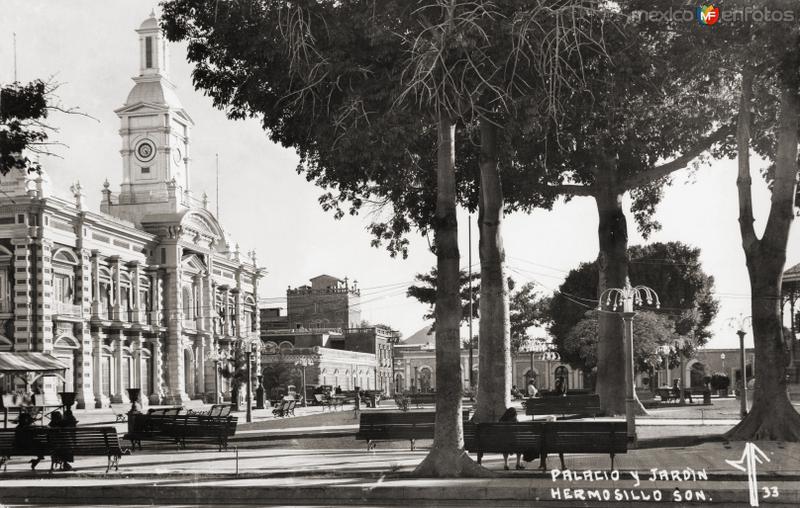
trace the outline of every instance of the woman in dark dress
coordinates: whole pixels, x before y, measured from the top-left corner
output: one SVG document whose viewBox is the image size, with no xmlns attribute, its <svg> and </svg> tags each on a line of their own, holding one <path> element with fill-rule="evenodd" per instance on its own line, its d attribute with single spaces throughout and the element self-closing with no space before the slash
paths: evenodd
<svg viewBox="0 0 800 508">
<path fill-rule="evenodd" d="M 518 422 L 516 408 L 510 407 L 504 413 L 498 421 L 502 423 L 507 422 Z M 521 464 L 522 458 L 522 451 L 516 454 L 517 463 L 516 461 L 516 469 L 519 470 L 525 469 L 524 465 Z M 503 453 L 504 461 L 504 469 L 509 471 L 508 459 L 509 453 Z"/>
</svg>

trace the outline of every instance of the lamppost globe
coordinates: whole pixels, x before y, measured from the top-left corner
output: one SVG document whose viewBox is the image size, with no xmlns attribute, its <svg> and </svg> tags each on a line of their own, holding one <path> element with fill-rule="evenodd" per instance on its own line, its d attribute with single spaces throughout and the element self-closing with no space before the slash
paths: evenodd
<svg viewBox="0 0 800 508">
<path fill-rule="evenodd" d="M 603 309 L 603 304 L 613 312 L 621 307 L 624 324 L 625 372 L 627 437 L 632 446 L 636 445 L 635 415 L 637 404 L 634 381 L 633 334 L 633 318 L 635 314 L 634 306 L 652 305 L 660 309 L 660 301 L 657 294 L 653 289 L 646 286 L 632 286 L 627 279 L 624 288 L 609 288 L 602 292 L 599 298 L 597 310 L 601 312 L 609 312 Z"/>
</svg>

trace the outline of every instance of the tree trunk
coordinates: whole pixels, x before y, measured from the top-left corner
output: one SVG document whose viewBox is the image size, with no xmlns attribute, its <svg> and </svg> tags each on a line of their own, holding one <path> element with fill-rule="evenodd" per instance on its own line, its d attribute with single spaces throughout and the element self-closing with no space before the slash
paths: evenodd
<svg viewBox="0 0 800 508">
<path fill-rule="evenodd" d="M 481 134 L 479 220 L 480 241 L 479 246 L 481 268 L 479 340 L 479 375 L 477 405 L 474 421 L 479 422 L 497 422 L 511 404 L 510 395 L 511 381 L 510 326 L 508 288 L 504 269 L 505 255 L 502 238 L 503 202 L 503 192 L 498 166 L 496 140 L 496 126 L 483 119 L 480 126 Z"/>
<path fill-rule="evenodd" d="M 800 416 L 791 404 L 788 395 L 788 360 L 781 316 L 781 286 L 790 227 L 793 219 L 797 169 L 798 117 L 800 106 L 796 90 L 783 90 L 781 96 L 778 142 L 775 163 L 775 174 L 770 211 L 763 236 L 760 240 L 754 235 L 749 160 L 749 134 L 752 73 L 745 71 L 742 81 L 742 96 L 737 133 L 739 172 L 737 182 L 740 210 L 740 226 L 751 287 L 751 311 L 754 339 L 756 363 L 762 367 L 756 375 L 755 391 L 751 411 L 740 423 L 725 435 L 732 440 L 761 440 L 800 441 Z"/>
<path fill-rule="evenodd" d="M 442 113 L 438 120 L 437 200 L 434 224 L 438 279 L 435 311 L 436 321 L 436 412 L 434 438 L 432 449 L 415 471 L 416 475 L 437 477 L 480 476 L 488 473 L 467 455 L 463 448 L 463 430 L 461 418 L 462 374 L 460 355 L 460 325 L 462 314 L 461 301 L 459 293 L 459 258 L 456 204 L 454 122 Z"/>
<path fill-rule="evenodd" d="M 598 178 L 597 189 L 594 197 L 598 211 L 599 221 L 598 233 L 599 241 L 598 270 L 599 274 L 598 297 L 608 288 L 624 288 L 628 279 L 628 261 L 627 252 L 628 242 L 626 218 L 622 206 L 622 193 L 618 189 L 617 183 L 613 177 Z M 596 392 L 600 398 L 601 407 L 607 416 L 625 414 L 625 355 L 623 325 L 619 307 L 615 313 L 606 305 L 606 301 L 600 301 L 603 310 L 598 317 L 598 347 Z M 647 414 L 637 397 L 637 414 Z"/>
</svg>

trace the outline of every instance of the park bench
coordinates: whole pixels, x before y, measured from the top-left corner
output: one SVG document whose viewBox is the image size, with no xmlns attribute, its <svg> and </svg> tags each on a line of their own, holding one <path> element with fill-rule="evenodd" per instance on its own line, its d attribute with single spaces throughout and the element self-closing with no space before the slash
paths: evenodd
<svg viewBox="0 0 800 508">
<path fill-rule="evenodd" d="M 588 394 L 586 395 L 579 395 L 555 397 L 530 398 L 524 403 L 527 415 L 561 415 L 562 418 L 568 415 L 572 417 L 596 416 L 601 413 L 600 402 L 599 396 L 595 394 Z"/>
<path fill-rule="evenodd" d="M 345 401 L 345 397 L 341 396 L 328 396 L 324 394 L 315 394 L 315 399 L 319 404 L 323 406 L 323 412 L 326 407 L 331 410 L 335 410 L 338 405 L 342 410 Z"/>
<path fill-rule="evenodd" d="M 418 408 L 425 404 L 436 404 L 436 393 L 413 393 L 408 396 L 410 404 L 415 404 Z"/>
<path fill-rule="evenodd" d="M 118 470 L 119 461 L 122 456 L 130 453 L 130 451 L 122 449 L 116 429 L 112 427 L 79 427 L 77 428 L 49 428 L 47 434 L 47 443 L 51 457 L 51 472 L 56 468 L 64 469 L 67 462 L 67 457 L 82 456 L 106 456 L 108 460 L 106 474 L 113 467 Z"/>
<path fill-rule="evenodd" d="M 49 428 L 45 427 L 31 427 L 24 429 L 4 429 L 0 430 L 0 465 L 6 471 L 7 463 L 11 457 L 18 456 L 29 456 L 35 458 L 49 455 L 49 449 L 47 445 L 47 432 Z"/>
<path fill-rule="evenodd" d="M 142 449 L 141 445 L 141 441 L 145 440 L 152 441 L 171 441 L 171 438 L 162 432 L 165 424 L 175 419 L 182 412 L 182 407 L 171 407 L 167 408 L 149 409 L 147 414 L 137 413 L 132 415 L 133 420 L 129 424 L 129 432 L 124 435 L 123 439 L 130 440 L 132 447 L 135 451 L 137 443 L 140 450 Z"/>
<path fill-rule="evenodd" d="M 367 440 L 367 450 L 375 449 L 377 441 L 410 440 L 411 451 L 415 451 L 415 444 L 417 439 L 433 439 L 435 424 L 435 412 L 431 411 L 417 412 L 361 412 L 359 429 L 356 435 L 356 440 Z M 469 419 L 469 410 L 463 410 L 462 417 L 465 422 Z"/>
<path fill-rule="evenodd" d="M 217 445 L 219 451 L 226 450 L 228 445 L 228 438 L 235 435 L 238 417 L 213 417 L 205 415 L 195 415 L 185 414 L 175 416 L 172 420 L 164 423 L 162 427 L 164 434 L 173 440 L 180 448 L 185 449 L 187 442 L 210 443 Z"/>
<path fill-rule="evenodd" d="M 480 423 L 464 422 L 464 442 L 466 451 L 477 453 L 478 464 L 480 464 L 484 453 L 523 453 L 527 455 L 540 456 L 542 452 L 545 433 L 545 422 L 516 422 Z"/>
<path fill-rule="evenodd" d="M 51 472 L 57 467 L 63 468 L 67 457 L 94 455 L 107 456 L 108 460 L 107 473 L 112 466 L 118 469 L 119 458 L 130 452 L 122 449 L 116 429 L 112 427 L 89 427 L 67 428 L 32 427 L 24 429 L 6 429 L 0 430 L 0 464 L 5 472 L 7 461 L 14 456 L 28 456 L 36 458 L 50 455 L 51 459 Z"/>
<path fill-rule="evenodd" d="M 294 400 L 288 400 L 290 401 L 283 400 L 280 405 L 273 410 L 273 414 L 278 417 L 295 416 L 294 411 L 297 402 Z"/>
<path fill-rule="evenodd" d="M 188 409 L 187 414 L 210 416 L 222 417 L 230 415 L 232 409 L 230 404 L 215 404 L 208 410 L 200 410 Z"/>
<path fill-rule="evenodd" d="M 611 469 L 614 470 L 614 456 L 619 453 L 627 453 L 627 446 L 628 440 L 626 422 L 622 421 L 558 421 L 554 422 L 544 422 L 545 428 L 544 444 L 541 456 L 541 469 L 546 470 L 547 453 L 558 453 L 561 463 L 561 468 L 565 470 L 564 453 L 609 453 L 611 460 Z"/>
</svg>

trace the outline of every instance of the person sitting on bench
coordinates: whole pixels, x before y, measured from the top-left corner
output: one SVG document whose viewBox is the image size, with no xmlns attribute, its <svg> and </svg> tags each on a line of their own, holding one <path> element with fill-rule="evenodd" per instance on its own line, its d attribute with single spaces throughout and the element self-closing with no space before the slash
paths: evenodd
<svg viewBox="0 0 800 508">
<path fill-rule="evenodd" d="M 61 428 L 74 427 L 70 421 L 66 421 L 60 411 L 54 411 L 51 416 L 51 420 L 48 427 L 55 428 Z M 72 469 L 71 462 L 74 462 L 74 455 L 71 450 L 58 450 L 58 456 L 62 461 L 62 468 L 64 471 L 68 471 Z"/>
<path fill-rule="evenodd" d="M 516 409 L 513 407 L 511 407 L 506 410 L 504 414 L 500 417 L 499 422 L 518 422 Z M 516 469 L 519 470 L 525 469 L 521 462 L 522 458 L 522 451 L 516 453 Z M 509 454 L 507 453 L 503 453 L 504 463 L 504 469 L 509 470 L 508 460 Z"/>
</svg>

